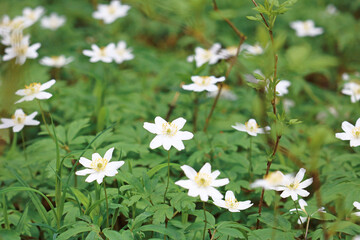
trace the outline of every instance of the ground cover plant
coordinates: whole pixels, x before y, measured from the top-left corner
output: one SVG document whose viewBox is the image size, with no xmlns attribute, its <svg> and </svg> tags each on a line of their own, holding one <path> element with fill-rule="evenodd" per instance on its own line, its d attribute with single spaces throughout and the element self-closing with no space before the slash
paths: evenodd
<svg viewBox="0 0 360 240">
<path fill-rule="evenodd" d="M 0 239 L 264 239 L 360 239 L 360 163 L 359 159 L 360 133 L 360 117 L 357 113 L 360 98 L 359 47 L 359 19 L 360 3 L 356 1 L 297 0 L 251 0 L 245 1 L 217 0 L 151 0 L 101 1 L 94 0 L 64 1 L 42 0 L 24 1 L 2 0 L 0 4 L 0 182 Z"/>
</svg>

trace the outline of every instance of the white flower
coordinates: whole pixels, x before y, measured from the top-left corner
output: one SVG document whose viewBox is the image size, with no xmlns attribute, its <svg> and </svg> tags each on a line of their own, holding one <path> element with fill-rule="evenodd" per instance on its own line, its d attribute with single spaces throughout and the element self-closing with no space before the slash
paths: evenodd
<svg viewBox="0 0 360 240">
<path fill-rule="evenodd" d="M 4 34 L 3 33 L 3 38 L 1 42 L 4 45 L 8 46 L 12 46 L 21 44 L 22 41 L 27 42 L 25 41 L 29 41 L 30 36 L 28 35 L 24 36 L 23 34 L 23 30 L 21 28 L 17 28 L 8 33 Z"/>
<path fill-rule="evenodd" d="M 47 66 L 53 67 L 60 68 L 68 64 L 73 61 L 73 57 L 68 57 L 67 59 L 64 55 L 60 55 L 60 56 L 43 57 L 40 61 L 40 64 Z"/>
<path fill-rule="evenodd" d="M 354 82 L 349 82 L 344 84 L 344 87 L 341 92 L 346 95 L 350 95 L 351 97 L 351 102 L 354 103 L 360 100 L 360 85 Z"/>
<path fill-rule="evenodd" d="M 187 121 L 183 118 L 178 118 L 171 122 L 167 122 L 159 116 L 155 118 L 155 124 L 151 123 L 145 122 L 143 126 L 148 131 L 157 135 L 150 143 L 150 148 L 153 149 L 163 146 L 165 150 L 169 150 L 173 146 L 180 151 L 186 148 L 185 147 L 182 141 L 184 140 L 188 140 L 193 138 L 193 133 L 186 131 L 180 131 Z"/>
<path fill-rule="evenodd" d="M 116 46 L 115 51 L 113 55 L 113 57 L 116 63 L 120 64 L 121 63 L 124 61 L 132 60 L 134 57 L 135 56 L 131 53 L 133 49 L 129 48 L 127 50 L 126 46 L 126 42 L 124 41 L 119 41 Z"/>
<path fill-rule="evenodd" d="M 26 86 L 25 85 L 25 89 L 21 89 L 16 92 L 15 94 L 21 96 L 25 96 L 16 102 L 17 103 L 19 103 L 25 101 L 31 101 L 35 99 L 47 99 L 51 98 L 52 94 L 45 92 L 45 90 L 50 88 L 56 81 L 53 79 L 43 84 L 37 83 L 31 83 L 30 85 Z"/>
<path fill-rule="evenodd" d="M 285 98 L 284 100 L 283 98 L 283 107 L 285 111 L 285 112 L 289 112 L 291 110 L 289 109 L 295 106 L 295 102 L 293 100 Z"/>
<path fill-rule="evenodd" d="M 341 77 L 343 81 L 347 81 L 350 80 L 350 75 L 349 74 L 345 72 L 345 73 L 342 74 Z"/>
<path fill-rule="evenodd" d="M 243 48 L 246 52 L 247 53 L 251 55 L 260 55 L 264 53 L 264 49 L 257 43 L 255 45 L 243 44 L 242 46 L 242 50 Z"/>
<path fill-rule="evenodd" d="M 2 36 L 6 34 L 9 34 L 12 29 L 12 22 L 9 16 L 7 15 L 3 15 L 3 16 L 0 23 L 0 36 Z"/>
<path fill-rule="evenodd" d="M 25 125 L 36 126 L 34 125 L 38 125 L 41 123 L 38 121 L 33 119 L 37 114 L 37 112 L 33 112 L 33 113 L 27 116 L 23 111 L 22 109 L 17 109 L 11 119 L 3 118 L 1 118 L 2 124 L 0 124 L 0 129 L 2 129 L 11 127 L 13 128 L 13 132 L 18 132 L 22 130 Z"/>
<path fill-rule="evenodd" d="M 356 147 L 360 145 L 360 117 L 356 122 L 355 126 L 354 126 L 350 123 L 346 121 L 345 120 L 342 124 L 342 129 L 345 131 L 342 133 L 336 133 L 336 138 L 338 138 L 342 140 L 350 140 L 350 146 L 352 147 Z"/>
<path fill-rule="evenodd" d="M 228 209 L 231 212 L 240 212 L 240 210 L 244 210 L 251 207 L 253 204 L 250 200 L 239 202 L 235 197 L 233 192 L 231 191 L 227 191 L 225 195 L 225 200 L 220 199 L 216 199 L 214 200 L 214 204 L 220 207 Z"/>
<path fill-rule="evenodd" d="M 282 184 L 284 180 L 284 176 L 285 177 L 283 173 L 279 171 L 277 171 L 275 172 L 270 173 L 263 179 L 261 179 L 257 180 L 253 183 L 250 185 L 252 189 L 253 188 L 261 187 L 267 190 L 276 190 L 276 188 Z"/>
<path fill-rule="evenodd" d="M 215 78 L 217 77 L 211 76 L 192 76 L 191 79 L 194 83 L 188 85 L 184 85 L 181 87 L 185 90 L 187 90 L 197 92 L 201 92 L 206 90 L 206 91 L 210 92 L 217 91 L 218 89 L 218 87 L 216 85 L 217 82 L 223 82 L 225 79 L 225 77 Z"/>
<path fill-rule="evenodd" d="M 355 237 L 351 240 L 360 240 L 360 235 L 355 235 L 357 236 L 353 236 Z"/>
<path fill-rule="evenodd" d="M 257 134 L 262 134 L 269 133 L 269 132 L 271 128 L 269 126 L 263 127 L 265 128 L 260 128 L 255 119 L 249 119 L 245 124 L 237 123 L 235 124 L 237 125 L 231 126 L 235 129 L 239 131 L 247 132 L 249 135 L 253 136 L 257 136 Z"/>
<path fill-rule="evenodd" d="M 302 224 L 306 222 L 307 218 L 309 217 L 311 218 L 314 214 L 318 212 L 323 212 L 323 213 L 327 212 L 323 210 L 326 208 L 322 207 L 318 209 L 318 210 L 314 212 L 309 215 L 305 209 L 306 205 L 307 207 L 308 205 L 305 200 L 301 199 L 299 199 L 299 203 L 300 209 L 299 208 L 298 211 L 305 213 L 306 217 L 300 216 L 299 215 L 298 224 Z M 291 212 L 296 212 L 297 210 L 297 209 L 296 208 L 288 210 Z"/>
<path fill-rule="evenodd" d="M 128 11 L 131 7 L 127 5 L 122 5 L 120 1 L 114 0 L 108 5 L 106 4 L 99 4 L 97 9 L 98 10 L 94 12 L 92 16 L 96 19 L 100 19 L 104 21 L 105 24 L 109 24 L 113 22 L 117 19 L 126 16 Z"/>
<path fill-rule="evenodd" d="M 113 152 L 114 148 L 110 148 L 105 154 L 103 158 L 97 153 L 92 154 L 92 160 L 86 159 L 88 158 L 81 157 L 79 161 L 86 169 L 78 171 L 74 174 L 82 176 L 89 174 L 91 174 L 86 178 L 85 182 L 93 182 L 95 179 L 100 185 L 102 182 L 104 177 L 107 176 L 111 177 L 116 175 L 118 173 L 117 169 L 121 167 L 124 163 L 124 161 L 116 161 L 110 162 Z"/>
<path fill-rule="evenodd" d="M 39 6 L 34 9 L 32 9 L 28 7 L 24 8 L 22 14 L 23 12 L 23 16 L 25 19 L 25 27 L 28 27 L 32 25 L 37 21 L 38 21 L 41 16 L 42 16 L 44 12 L 44 8 L 40 6 Z"/>
<path fill-rule="evenodd" d="M 360 203 L 356 201 L 354 201 L 353 206 L 358 210 L 360 210 Z M 360 218 L 360 212 L 359 212 L 352 213 L 356 216 L 359 216 Z"/>
<path fill-rule="evenodd" d="M 201 201 L 207 202 L 209 195 L 214 200 L 223 198 L 223 196 L 215 187 L 223 186 L 229 183 L 229 179 L 227 178 L 216 180 L 216 178 L 220 175 L 220 171 L 217 170 L 211 173 L 211 166 L 208 162 L 200 169 L 199 173 L 189 166 L 185 165 L 181 166 L 181 167 L 185 174 L 190 180 L 180 180 L 174 183 L 186 189 L 189 189 L 188 194 L 189 196 L 194 197 L 200 196 Z"/>
<path fill-rule="evenodd" d="M 276 90 L 277 96 L 282 96 L 288 93 L 288 88 L 291 84 L 291 82 L 287 80 L 280 80 L 276 86 Z M 268 90 L 268 87 L 265 87 L 266 91 Z"/>
<path fill-rule="evenodd" d="M 285 175 L 283 181 L 280 186 L 276 187 L 275 191 L 276 190 L 279 191 L 283 191 L 280 196 L 283 198 L 286 198 L 290 196 L 295 202 L 298 198 L 298 195 L 302 197 L 307 197 L 310 193 L 303 188 L 305 188 L 312 184 L 313 180 L 312 178 L 306 180 L 302 182 L 301 182 L 304 177 L 304 175 L 306 171 L 304 168 L 301 168 L 294 178 L 292 175 Z"/>
<path fill-rule="evenodd" d="M 44 28 L 48 29 L 55 30 L 64 25 L 66 20 L 67 19 L 63 16 L 60 16 L 55 13 L 51 13 L 50 16 L 46 16 L 41 19 L 41 26 Z"/>
<path fill-rule="evenodd" d="M 196 65 L 196 67 L 199 67 L 208 62 L 211 65 L 217 63 L 220 59 L 224 58 L 219 54 L 219 50 L 221 49 L 221 45 L 219 43 L 215 43 L 210 49 L 204 49 L 200 47 L 196 47 L 195 50 L 195 55 L 189 56 L 187 59 L 188 62 L 193 62 L 195 59 Z"/>
<path fill-rule="evenodd" d="M 114 54 L 115 48 L 115 44 L 113 43 L 111 43 L 104 47 L 99 48 L 97 45 L 93 44 L 91 45 L 92 50 L 83 50 L 83 54 L 90 57 L 90 62 L 96 62 L 100 61 L 108 63 L 112 62 Z"/>
<path fill-rule="evenodd" d="M 237 48 L 239 47 L 235 46 L 230 46 L 225 49 L 221 49 L 219 53 L 220 56 L 224 59 L 226 59 L 237 56 Z M 241 48 L 240 49 L 241 51 Z"/>
<path fill-rule="evenodd" d="M 16 64 L 20 64 L 21 65 L 25 63 L 26 59 L 27 58 L 34 59 L 38 57 L 38 55 L 37 51 L 40 47 L 41 45 L 40 43 L 36 43 L 30 46 L 29 40 L 29 36 L 24 36 L 18 43 L 14 44 L 13 44 L 9 47 L 5 49 L 5 54 L 3 57 L 3 61 L 7 61 L 16 58 Z"/>
<path fill-rule="evenodd" d="M 252 72 L 254 73 L 252 74 L 245 74 L 244 76 L 245 80 L 251 83 L 253 83 L 258 84 L 261 80 L 258 79 L 253 75 L 254 74 L 260 75 L 261 77 L 265 79 L 265 75 L 263 74 L 261 70 L 257 69 Z"/>
<path fill-rule="evenodd" d="M 296 35 L 299 37 L 304 37 L 309 36 L 313 37 L 319 35 L 323 33 L 323 28 L 318 28 L 314 26 L 314 21 L 310 20 L 305 20 L 307 21 L 295 21 L 290 23 L 291 28 L 292 28 L 296 31 Z"/>
<path fill-rule="evenodd" d="M 338 11 L 336 7 L 334 7 L 336 6 L 332 4 L 328 4 L 326 8 L 326 12 L 331 15 L 333 15 L 337 14 Z"/>
<path fill-rule="evenodd" d="M 220 98 L 221 98 L 233 101 L 237 100 L 237 95 L 231 91 L 228 85 L 224 84 L 223 83 L 222 89 L 220 94 Z M 218 90 L 210 92 L 207 93 L 207 97 L 215 98 L 217 96 L 218 92 Z"/>
</svg>

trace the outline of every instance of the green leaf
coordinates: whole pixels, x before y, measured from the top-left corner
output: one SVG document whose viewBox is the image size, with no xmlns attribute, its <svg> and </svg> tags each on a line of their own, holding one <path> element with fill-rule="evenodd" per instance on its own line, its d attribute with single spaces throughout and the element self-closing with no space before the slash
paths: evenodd
<svg viewBox="0 0 360 240">
<path fill-rule="evenodd" d="M 158 165 L 147 172 L 147 174 L 150 178 L 151 177 L 156 173 L 163 168 L 168 166 L 168 163 L 165 163 Z M 177 168 L 180 168 L 180 165 L 175 163 L 170 163 L 170 166 L 173 166 Z"/>
<path fill-rule="evenodd" d="M 71 228 L 64 232 L 59 235 L 56 239 L 59 240 L 67 240 L 74 236 L 78 235 L 79 233 L 88 232 L 92 231 L 93 227 L 93 225 L 90 225 L 86 223 L 82 222 L 81 222 L 73 225 L 72 228 Z"/>
<path fill-rule="evenodd" d="M 121 234 L 117 231 L 112 230 L 108 229 L 104 229 L 103 232 L 106 237 L 110 240 L 117 240 L 122 239 L 122 234 Z"/>
<path fill-rule="evenodd" d="M 174 239 L 185 239 L 183 233 L 180 232 L 175 230 L 176 229 L 169 228 L 171 227 L 166 228 L 162 225 L 155 225 L 151 224 L 149 225 L 145 225 L 139 228 L 140 231 L 151 231 L 160 233 L 166 235 L 171 238 Z"/>
<path fill-rule="evenodd" d="M 20 234 L 16 231 L 12 230 L 0 229 L 0 240 L 18 240 L 22 239 L 20 238 Z"/>
<path fill-rule="evenodd" d="M 69 124 L 67 132 L 67 141 L 70 145 L 80 131 L 84 128 L 88 127 L 89 125 L 89 119 L 85 118 L 87 119 L 83 119 L 77 120 Z"/>
<path fill-rule="evenodd" d="M 16 226 L 16 231 L 20 233 L 23 233 L 24 229 L 25 222 L 27 219 L 29 203 L 28 205 L 27 203 L 23 213 Z"/>
</svg>

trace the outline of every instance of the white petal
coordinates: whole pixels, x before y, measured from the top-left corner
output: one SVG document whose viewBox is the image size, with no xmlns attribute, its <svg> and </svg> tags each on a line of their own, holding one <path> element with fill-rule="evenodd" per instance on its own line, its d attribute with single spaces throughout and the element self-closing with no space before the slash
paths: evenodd
<svg viewBox="0 0 360 240">
<path fill-rule="evenodd" d="M 350 146 L 352 147 L 356 147 L 360 145 L 360 139 L 351 139 L 350 142 Z"/>
<path fill-rule="evenodd" d="M 91 169 L 83 169 L 85 170 L 81 170 L 74 173 L 77 175 L 84 176 L 88 174 L 91 174 L 95 172 L 95 170 Z"/>
<path fill-rule="evenodd" d="M 193 181 L 189 180 L 178 180 L 180 181 L 176 181 L 175 184 L 180 186 L 186 189 L 188 189 L 192 188 L 194 184 Z"/>
<path fill-rule="evenodd" d="M 26 94 L 25 89 L 22 89 L 18 90 L 14 93 L 17 95 L 21 96 L 25 96 Z"/>
<path fill-rule="evenodd" d="M 52 94 L 45 92 L 38 92 L 40 93 L 36 94 L 36 98 L 39 99 L 48 99 L 52 97 Z"/>
<path fill-rule="evenodd" d="M 210 85 L 206 87 L 205 90 L 207 90 L 209 92 L 214 92 L 218 90 L 218 87 L 215 85 Z"/>
<path fill-rule="evenodd" d="M 199 172 L 209 174 L 210 176 L 211 172 L 211 165 L 209 163 L 205 163 L 203 167 L 201 168 Z"/>
<path fill-rule="evenodd" d="M 223 186 L 229 183 L 229 179 L 227 178 L 224 179 L 214 180 L 211 185 L 211 186 L 218 187 Z"/>
<path fill-rule="evenodd" d="M 171 143 L 173 147 L 174 146 L 178 151 L 184 150 L 182 149 L 185 149 L 185 147 L 182 141 L 178 139 L 173 139 Z"/>
<path fill-rule="evenodd" d="M 313 178 L 308 178 L 310 179 L 307 179 L 299 184 L 299 188 L 305 188 L 311 185 L 313 181 Z"/>
<path fill-rule="evenodd" d="M 102 159 L 102 157 L 98 154 L 100 153 L 93 153 L 92 156 L 92 161 L 94 161 L 96 159 Z"/>
<path fill-rule="evenodd" d="M 144 123 L 143 127 L 150 132 L 154 134 L 158 134 L 160 133 L 159 129 L 157 125 L 152 123 L 144 122 Z"/>
<path fill-rule="evenodd" d="M 214 204 L 217 206 L 221 207 L 222 208 L 227 208 L 224 200 L 219 199 L 215 199 L 217 200 L 214 200 Z"/>
<path fill-rule="evenodd" d="M 305 200 L 301 199 L 299 199 L 299 202 L 298 200 L 301 209 L 303 209 L 301 210 L 305 209 L 305 206 L 309 206 L 308 205 Z"/>
<path fill-rule="evenodd" d="M 214 180 L 215 179 L 220 175 L 220 171 L 217 170 L 213 172 L 212 171 L 211 176 Z"/>
<path fill-rule="evenodd" d="M 227 191 L 225 195 L 225 199 L 227 200 L 228 199 L 235 199 L 235 196 L 233 192 L 231 191 Z"/>
<path fill-rule="evenodd" d="M 293 201 L 296 201 L 298 199 L 298 195 L 295 191 L 291 191 L 290 194 Z M 303 197 L 305 197 L 304 195 Z"/>
<path fill-rule="evenodd" d="M 41 85 L 40 90 L 41 91 L 43 91 L 50 88 L 50 87 L 56 83 L 56 80 L 54 79 L 51 80 Z"/>
<path fill-rule="evenodd" d="M 360 203 L 356 201 L 353 203 L 353 204 L 355 208 L 358 208 L 356 209 L 360 210 Z"/>
<path fill-rule="evenodd" d="M 92 182 L 98 178 L 99 177 L 99 173 L 95 171 L 96 172 L 91 173 L 85 180 L 87 182 Z"/>
<path fill-rule="evenodd" d="M 289 197 L 291 193 L 290 190 L 287 189 L 283 191 L 280 196 L 283 198 L 285 198 Z"/>
<path fill-rule="evenodd" d="M 223 196 L 218 190 L 213 187 L 208 187 L 206 188 L 207 194 L 207 195 L 211 196 L 213 200 L 222 199 L 223 197 Z"/>
<path fill-rule="evenodd" d="M 250 200 L 246 201 L 240 202 L 239 203 L 238 209 L 240 210 L 244 210 L 251 207 L 253 204 Z"/>
<path fill-rule="evenodd" d="M 176 125 L 178 128 L 178 130 L 182 129 L 186 122 L 187 121 L 183 118 L 181 117 L 179 118 L 178 118 L 172 121 L 172 123 Z"/>
<path fill-rule="evenodd" d="M 171 147 L 172 145 L 170 141 L 168 140 L 170 139 L 164 139 L 162 142 L 162 144 L 164 148 L 164 149 L 168 151 Z"/>
<path fill-rule="evenodd" d="M 298 183 L 302 182 L 301 181 L 304 177 L 304 175 L 306 171 L 304 168 L 301 168 L 297 174 L 296 175 L 294 181 Z"/>
<path fill-rule="evenodd" d="M 335 137 L 342 140 L 350 140 L 352 139 L 352 135 L 348 133 L 344 132 L 345 133 L 337 133 L 336 132 Z"/>
<path fill-rule="evenodd" d="M 91 163 L 93 162 L 88 159 L 84 157 L 81 157 L 79 161 L 79 163 L 83 165 L 83 166 L 87 168 L 91 168 Z"/>
<path fill-rule="evenodd" d="M 114 149 L 114 148 L 115 147 L 111 148 L 108 150 L 107 151 L 104 156 L 104 160 L 105 159 L 109 161 L 111 160 Z"/>
<path fill-rule="evenodd" d="M 123 161 L 112 161 L 114 162 L 109 162 L 106 167 L 107 168 L 116 170 L 122 166 L 125 162 Z"/>
<path fill-rule="evenodd" d="M 22 130 L 24 126 L 25 125 L 19 124 L 14 126 L 13 127 L 13 132 L 18 132 Z"/>
<path fill-rule="evenodd" d="M 188 131 L 179 131 L 176 135 L 179 139 L 184 140 L 188 140 L 192 139 L 194 135 L 192 135 L 194 134 Z"/>
<path fill-rule="evenodd" d="M 155 124 L 159 127 L 157 128 L 161 128 L 164 123 L 167 123 L 164 119 L 158 116 L 155 118 Z"/>
<path fill-rule="evenodd" d="M 199 193 L 201 201 L 206 202 L 208 201 L 208 194 L 205 190 L 201 189 L 200 189 Z"/>
<path fill-rule="evenodd" d="M 153 138 L 153 139 L 150 143 L 150 148 L 153 149 L 160 147 L 162 144 L 163 146 L 163 136 L 159 135 L 158 135 Z"/>
<path fill-rule="evenodd" d="M 353 125 L 346 121 L 345 120 L 342 124 L 342 128 L 345 132 L 350 133 L 351 133 L 351 132 L 354 127 Z"/>
<path fill-rule="evenodd" d="M 295 194 L 298 195 L 300 195 L 302 197 L 307 197 L 310 193 L 307 191 L 303 189 L 297 189 L 296 191 L 295 189 Z M 297 196 L 296 199 L 293 200 L 297 200 Z"/>
<path fill-rule="evenodd" d="M 183 165 L 182 167 L 181 165 L 181 168 L 184 172 L 187 177 L 192 180 L 193 179 L 194 179 L 197 174 L 197 172 L 191 167 L 187 165 Z"/>
<path fill-rule="evenodd" d="M 246 131 L 246 129 L 245 125 L 240 123 L 236 123 L 236 125 L 234 125 L 231 127 L 239 131 L 244 131 L 242 132 Z"/>
</svg>

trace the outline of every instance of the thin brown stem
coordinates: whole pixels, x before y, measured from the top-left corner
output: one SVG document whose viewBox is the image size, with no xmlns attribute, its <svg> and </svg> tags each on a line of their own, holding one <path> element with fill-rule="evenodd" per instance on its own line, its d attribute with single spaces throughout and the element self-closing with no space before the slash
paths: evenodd
<svg viewBox="0 0 360 240">
<path fill-rule="evenodd" d="M 308 230 L 309 228 L 310 216 L 308 216 L 306 228 L 304 239 L 307 240 Z"/>
<path fill-rule="evenodd" d="M 167 121 L 169 121 L 169 119 L 172 113 L 176 106 L 176 103 L 180 94 L 179 92 L 176 92 L 174 97 L 172 101 L 169 105 L 169 109 L 165 119 Z"/>
<path fill-rule="evenodd" d="M 207 224 L 207 218 L 206 213 L 205 202 L 203 202 L 204 217 L 204 224 L 205 222 L 204 226 L 203 235 L 203 240 L 205 240 L 205 236 Z"/>
</svg>

